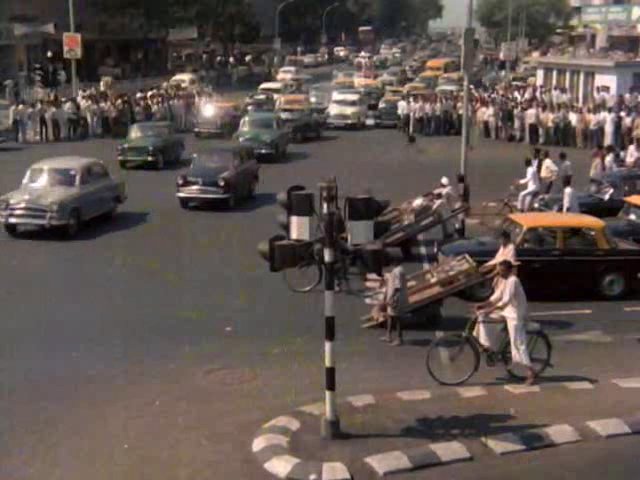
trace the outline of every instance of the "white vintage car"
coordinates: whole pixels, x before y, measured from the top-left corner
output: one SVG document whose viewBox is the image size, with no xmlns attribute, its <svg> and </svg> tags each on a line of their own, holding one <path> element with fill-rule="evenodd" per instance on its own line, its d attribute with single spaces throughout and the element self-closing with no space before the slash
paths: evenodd
<svg viewBox="0 0 640 480">
<path fill-rule="evenodd" d="M 68 239 L 76 236 L 82 223 L 97 216 L 114 214 L 117 208 L 127 199 L 124 182 L 112 178 L 104 164 L 98 159 L 68 156 L 46 159 L 31 165 L 18 189 L 0 197 L 0 221 L 9 235 L 16 236 L 20 233 L 20 228 L 39 228 L 43 229 L 56 228 L 63 230 Z"/>
</svg>

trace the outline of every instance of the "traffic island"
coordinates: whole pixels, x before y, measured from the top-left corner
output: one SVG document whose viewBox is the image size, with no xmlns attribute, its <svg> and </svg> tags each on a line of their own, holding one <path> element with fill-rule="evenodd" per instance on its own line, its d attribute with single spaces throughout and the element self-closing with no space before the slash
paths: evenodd
<svg viewBox="0 0 640 480">
<path fill-rule="evenodd" d="M 424 389 L 408 390 L 382 394 L 364 394 L 347 397 L 338 403 L 343 430 L 340 439 L 326 440 L 320 434 L 320 421 L 324 414 L 324 403 L 316 403 L 303 406 L 290 413 L 269 421 L 258 430 L 252 442 L 252 451 L 264 469 L 277 478 L 300 480 L 341 480 L 384 477 L 388 475 L 476 460 L 484 456 L 511 456 L 534 450 L 605 439 L 640 433 L 640 417 L 637 412 L 612 418 L 594 417 L 564 422 L 525 421 L 513 414 L 527 399 L 537 405 L 545 394 L 565 399 L 569 394 L 599 401 L 596 392 L 609 394 L 606 389 L 621 389 L 617 380 L 596 385 L 588 381 L 544 384 L 527 390 L 510 388 L 506 385 L 490 386 L 472 386 L 433 391 Z"/>
</svg>

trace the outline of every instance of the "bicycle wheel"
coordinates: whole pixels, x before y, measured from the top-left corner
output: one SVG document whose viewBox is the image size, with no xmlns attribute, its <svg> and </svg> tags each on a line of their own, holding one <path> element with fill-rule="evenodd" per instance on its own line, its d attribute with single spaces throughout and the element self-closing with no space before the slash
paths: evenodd
<svg viewBox="0 0 640 480">
<path fill-rule="evenodd" d="M 453 333 L 437 338 L 431 345 L 427 352 L 426 363 L 427 369 L 430 375 L 439 383 L 445 385 L 458 385 L 463 383 L 476 373 L 479 367 L 480 361 L 480 353 L 476 344 L 465 335 L 458 333 Z"/>
<path fill-rule="evenodd" d="M 549 338 L 543 331 L 527 333 L 527 347 L 532 366 L 535 372 L 536 378 L 550 365 L 552 348 Z M 519 364 L 515 364 L 511 362 L 511 353 L 510 346 L 508 343 L 502 354 L 504 363 L 506 370 L 511 377 L 518 379 L 525 379 L 527 374 L 527 369 L 523 366 Z"/>
<path fill-rule="evenodd" d="M 288 269 L 283 272 L 286 284 L 293 291 L 299 293 L 308 293 L 321 283 L 323 273 L 321 265 L 320 265 L 314 261 L 308 261 L 293 269 Z"/>
</svg>

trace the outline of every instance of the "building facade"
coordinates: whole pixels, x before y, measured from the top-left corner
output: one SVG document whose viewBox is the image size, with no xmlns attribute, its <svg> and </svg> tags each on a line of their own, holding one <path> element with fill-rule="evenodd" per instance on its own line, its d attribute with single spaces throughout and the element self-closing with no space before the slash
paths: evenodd
<svg viewBox="0 0 640 480">
<path fill-rule="evenodd" d="M 574 15 L 572 23 L 576 29 L 574 33 L 574 44 L 585 44 L 588 48 L 597 50 L 606 49 L 637 54 L 640 50 L 640 0 L 570 0 Z"/>
</svg>

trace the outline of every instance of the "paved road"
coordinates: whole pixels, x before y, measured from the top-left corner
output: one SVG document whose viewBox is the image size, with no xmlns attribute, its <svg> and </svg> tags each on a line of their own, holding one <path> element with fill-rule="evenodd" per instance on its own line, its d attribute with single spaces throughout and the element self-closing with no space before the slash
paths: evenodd
<svg viewBox="0 0 640 480">
<path fill-rule="evenodd" d="M 458 140 L 453 138 L 423 139 L 411 147 L 394 131 L 328 132 L 323 141 L 293 147 L 287 163 L 262 166 L 259 198 L 235 211 L 181 211 L 174 196 L 174 181 L 181 170 L 120 172 L 115 162 L 116 142 L 109 140 L 0 149 L 0 192 L 15 188 L 29 163 L 44 157 L 71 153 L 98 157 L 128 182 L 129 200 L 113 221 L 91 224 L 76 241 L 64 242 L 49 234 L 14 240 L 0 234 L 0 303 L 2 307 L 0 363 L 3 387 L 0 399 L 0 477 L 11 479 L 137 479 L 268 478 L 248 451 L 251 437 L 261 423 L 298 405 L 318 401 L 322 396 L 322 294 L 293 295 L 278 276 L 270 273 L 256 253 L 256 244 L 276 232 L 275 194 L 295 182 L 313 186 L 326 176 L 337 175 L 342 194 L 359 193 L 367 186 L 377 195 L 399 201 L 433 186 L 442 175 L 454 176 L 458 169 Z M 555 367 L 548 379 L 635 377 L 639 330 L 634 300 L 611 303 L 584 301 L 534 303 L 532 307 L 556 338 Z M 444 323 L 410 333 L 407 348 L 389 349 L 378 343 L 378 332 L 360 330 L 358 318 L 366 311 L 361 298 L 341 295 L 338 305 L 338 386 L 341 394 L 427 387 L 439 390 L 424 373 L 424 350 L 435 329 L 452 329 L 467 306 L 454 300 L 446 304 Z M 606 463 L 636 467 L 637 440 L 626 438 L 597 448 L 577 445 L 570 456 L 559 451 L 533 453 L 531 471 L 522 475 L 566 478 L 557 472 L 576 471 L 586 478 L 601 478 Z M 474 201 L 500 197 L 505 185 L 521 173 L 525 146 L 482 142 L 470 155 L 470 174 Z M 456 478 L 512 478 L 521 461 L 504 457 L 490 462 L 490 469 L 479 473 L 470 465 L 455 466 Z M 188 152 L 203 153 L 228 146 L 224 141 L 187 139 Z M 588 403 L 549 406 L 548 417 L 562 418 L 564 409 L 589 414 Z M 588 167 L 586 154 L 571 151 L 577 177 L 584 178 Z M 496 371 L 482 369 L 477 381 L 495 382 Z M 622 466 L 616 466 L 607 478 L 624 478 Z"/>
</svg>

